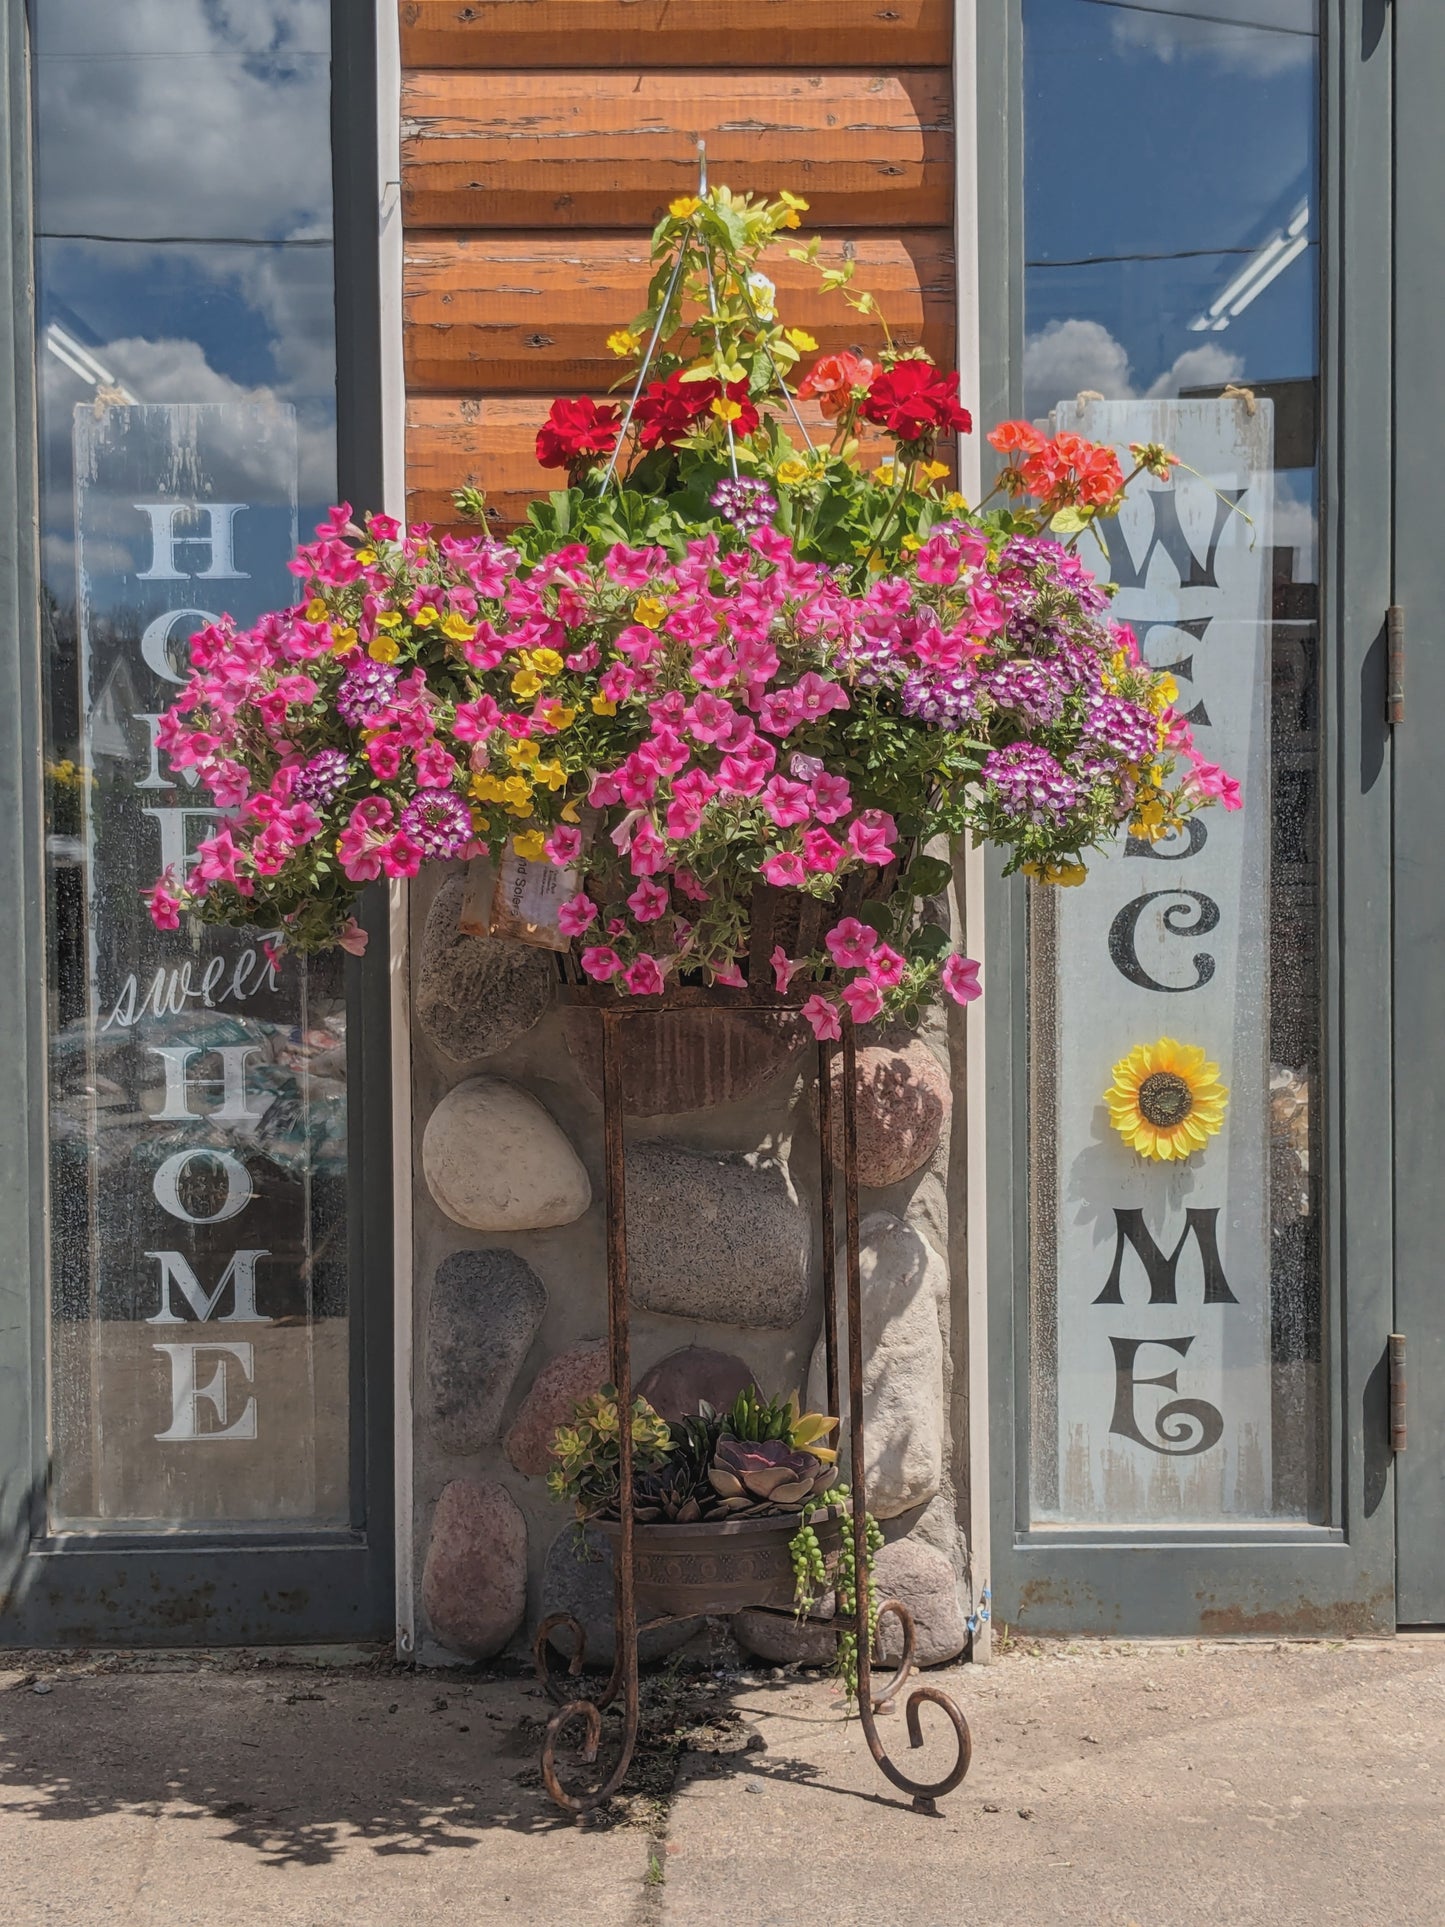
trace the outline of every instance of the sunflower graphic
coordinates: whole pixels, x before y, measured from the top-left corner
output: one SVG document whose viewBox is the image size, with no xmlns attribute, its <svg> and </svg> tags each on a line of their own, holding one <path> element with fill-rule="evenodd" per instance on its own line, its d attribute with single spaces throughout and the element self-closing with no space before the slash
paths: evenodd
<svg viewBox="0 0 1445 1927">
<path fill-rule="evenodd" d="M 1139 1154 L 1155 1160 L 1183 1159 L 1202 1147 L 1222 1126 L 1229 1090 L 1218 1081 L 1219 1065 L 1206 1061 L 1204 1049 L 1165 1036 L 1152 1045 L 1139 1044 L 1113 1066 L 1113 1082 L 1104 1095 L 1113 1126 Z"/>
</svg>

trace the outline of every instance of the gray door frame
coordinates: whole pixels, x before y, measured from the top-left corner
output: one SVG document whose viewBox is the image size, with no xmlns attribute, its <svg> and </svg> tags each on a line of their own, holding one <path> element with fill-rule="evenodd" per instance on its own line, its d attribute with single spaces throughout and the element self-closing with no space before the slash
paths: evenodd
<svg viewBox="0 0 1445 1927">
<path fill-rule="evenodd" d="M 46 968 L 29 71 L 24 0 L 0 0 L 0 85 L 7 131 L 0 143 L 0 191 L 10 211 L 11 246 L 0 248 L 0 901 L 0 1086 L 9 1094 L 0 1114 L 0 1468 L 0 1645 L 297 1643 L 380 1639 L 393 1631 L 393 1471 L 391 1385 L 391 1191 L 388 909 L 381 891 L 367 905 L 368 957 L 348 964 L 348 1074 L 350 1141 L 352 1515 L 347 1529 L 327 1532 L 260 1531 L 176 1537 L 48 1532 L 45 1370 L 49 1261 L 46 1215 Z M 332 0 L 335 217 L 339 475 L 353 501 L 379 502 L 381 486 L 376 182 L 375 19 L 373 0 Z"/>
<path fill-rule="evenodd" d="M 1439 192 L 1439 90 L 1445 83 L 1445 18 L 1439 8 L 1395 8 L 1396 120 L 1394 204 L 1394 440 L 1395 528 L 1393 600 L 1406 615 L 1405 715 L 1394 733 L 1394 1008 L 1399 1076 L 1396 1086 L 1395 1245 L 1396 1323 L 1406 1342 L 1407 1446 L 1397 1461 L 1398 1615 L 1402 1624 L 1445 1624 L 1445 1295 L 1438 1223 L 1445 1098 L 1433 1056 L 1445 1043 L 1445 968 L 1441 954 L 1445 883 L 1439 827 L 1440 754 L 1436 732 L 1445 710 L 1445 658 L 1438 633 L 1442 586 L 1437 436 L 1445 415 L 1445 371 L 1440 358 L 1440 316 L 1445 310 L 1445 212 Z"/>
<path fill-rule="evenodd" d="M 1392 1155 L 1389 962 L 1392 750 L 1384 720 L 1384 615 L 1391 598 L 1388 532 L 1391 494 L 1390 375 L 1391 12 L 1388 0 L 1325 0 L 1321 121 L 1323 190 L 1321 619 L 1326 932 L 1324 1039 L 1326 1264 L 1329 1309 L 1325 1338 L 1333 1498 L 1332 1525 L 1189 1531 L 1030 1529 L 1028 1489 L 1028 1281 L 1025 927 L 1023 886 L 991 875 L 985 891 L 987 1174 L 992 1581 L 994 1618 L 1035 1632 L 1140 1635 L 1377 1633 L 1394 1629 L 1394 1511 L 1388 1437 L 1387 1337 L 1391 1328 Z M 1023 329 L 1021 0 L 1002 0 L 979 20 L 979 168 L 982 258 L 1008 270 L 981 277 L 984 419 L 1018 414 Z M 1420 703 L 1424 715 L 1445 713 L 1445 679 L 1440 704 Z"/>
</svg>

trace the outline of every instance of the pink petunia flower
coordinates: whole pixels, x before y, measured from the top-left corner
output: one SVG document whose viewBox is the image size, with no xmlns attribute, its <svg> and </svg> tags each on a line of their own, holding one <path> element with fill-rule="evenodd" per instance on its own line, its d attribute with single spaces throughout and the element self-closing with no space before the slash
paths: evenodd
<svg viewBox="0 0 1445 1927">
<path fill-rule="evenodd" d="M 941 972 L 941 982 L 944 990 L 957 1004 L 966 1005 L 982 995 L 979 980 L 980 964 L 958 953 L 954 953 L 946 959 Z"/>
<path fill-rule="evenodd" d="M 560 903 L 557 918 L 559 929 L 571 939 L 584 933 L 596 919 L 598 913 L 595 905 L 585 892 L 579 892 Z"/>
<path fill-rule="evenodd" d="M 804 960 L 795 960 L 789 958 L 781 945 L 776 945 L 771 953 L 770 964 L 773 971 L 776 991 L 781 994 L 786 994 L 795 975 L 805 967 Z"/>
<path fill-rule="evenodd" d="M 766 858 L 761 865 L 761 872 L 766 881 L 776 887 L 784 888 L 800 886 L 805 880 L 806 874 L 801 856 L 794 852 L 778 852 Z"/>
<path fill-rule="evenodd" d="M 906 970 L 906 958 L 888 943 L 880 943 L 871 956 L 866 967 L 868 976 L 881 987 L 887 989 L 896 987 L 902 980 Z"/>
<path fill-rule="evenodd" d="M 883 866 L 892 860 L 892 845 L 897 839 L 897 826 L 890 814 L 879 810 L 865 810 L 854 818 L 848 829 L 848 842 L 855 855 L 865 864 Z"/>
<path fill-rule="evenodd" d="M 664 987 L 664 979 L 656 958 L 644 952 L 623 974 L 625 983 L 630 994 L 639 996 L 660 994 Z"/>
<path fill-rule="evenodd" d="M 645 877 L 627 898 L 628 905 L 638 923 L 655 922 L 665 914 L 669 905 L 669 894 L 666 888 Z"/>
<path fill-rule="evenodd" d="M 807 822 L 810 811 L 809 790 L 805 784 L 792 781 L 776 773 L 769 780 L 762 793 L 762 808 L 771 821 L 779 827 L 788 827 Z"/>
<path fill-rule="evenodd" d="M 622 959 L 613 947 L 606 945 L 593 945 L 582 951 L 580 959 L 581 967 L 588 976 L 595 980 L 611 980 L 622 967 Z"/>
<path fill-rule="evenodd" d="M 547 837 L 544 844 L 544 851 L 553 866 L 564 867 L 576 861 L 582 851 L 582 832 L 578 826 L 558 823 Z"/>
<path fill-rule="evenodd" d="M 365 954 L 370 934 L 357 921 L 354 917 L 348 917 L 338 933 L 337 941 L 340 947 L 349 953 L 359 957 Z"/>
<path fill-rule="evenodd" d="M 820 993 L 815 993 L 802 1005 L 802 1014 L 810 1024 L 814 1035 L 819 1041 L 840 1039 L 841 1035 L 840 1015 L 836 1005 Z"/>
<path fill-rule="evenodd" d="M 167 888 L 167 879 L 163 877 L 154 884 L 145 896 L 151 921 L 158 931 L 170 931 L 179 928 L 180 899 Z"/>
<path fill-rule="evenodd" d="M 855 917 L 849 917 L 840 921 L 825 937 L 825 945 L 835 964 L 841 968 L 864 968 L 879 942 L 878 933 Z"/>
<path fill-rule="evenodd" d="M 851 791 L 846 778 L 823 772 L 812 781 L 809 794 L 809 800 L 813 815 L 822 823 L 832 823 L 847 815 L 852 806 Z"/>
<path fill-rule="evenodd" d="M 879 985 L 870 977 L 864 976 L 856 979 L 845 986 L 841 994 L 843 1002 L 847 1004 L 854 1023 L 860 1025 L 870 1022 L 879 1015 L 883 1007 L 883 995 Z"/>
<path fill-rule="evenodd" d="M 811 874 L 831 874 L 835 872 L 844 854 L 844 847 L 824 829 L 817 827 L 805 832 L 803 853 L 805 865 Z"/>
</svg>

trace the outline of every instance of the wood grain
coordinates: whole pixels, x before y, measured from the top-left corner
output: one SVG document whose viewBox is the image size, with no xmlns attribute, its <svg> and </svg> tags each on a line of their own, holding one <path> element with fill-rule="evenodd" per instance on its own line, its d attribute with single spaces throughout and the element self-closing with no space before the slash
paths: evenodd
<svg viewBox="0 0 1445 1927">
<path fill-rule="evenodd" d="M 404 282 L 404 331 L 407 387 L 412 393 L 604 394 L 618 378 L 620 364 L 604 345 L 609 331 L 628 322 L 643 304 L 650 266 L 646 236 L 521 237 L 514 234 L 452 234 L 419 230 L 408 238 Z M 922 230 L 899 236 L 828 237 L 819 258 L 826 264 L 840 264 L 847 252 L 856 261 L 856 287 L 873 291 L 895 339 L 902 345 L 922 344 L 944 366 L 953 360 L 954 268 L 951 236 L 944 230 Z M 816 269 L 782 258 L 774 263 L 783 319 L 812 333 L 824 354 L 848 347 L 874 349 L 881 338 L 878 328 L 847 305 L 839 294 L 821 294 Z"/>
<path fill-rule="evenodd" d="M 400 7 L 402 65 L 415 68 L 647 68 L 845 66 L 946 66 L 951 56 L 952 0 L 744 0 L 469 0 L 404 0 Z"/>
<path fill-rule="evenodd" d="M 808 198 L 811 223 L 823 228 L 881 227 L 890 231 L 952 224 L 951 81 L 946 69 L 862 74 L 569 72 L 526 74 L 424 71 L 407 74 L 403 86 L 403 209 L 408 226 L 486 229 L 650 228 L 671 199 L 696 187 L 695 139 L 706 138 L 712 179 L 737 189 L 773 194 L 783 186 Z"/>
<path fill-rule="evenodd" d="M 550 404 L 550 397 L 462 397 L 410 396 L 407 408 L 406 454 L 408 519 L 446 526 L 456 523 L 451 494 L 463 485 L 483 488 L 503 527 L 522 521 L 529 502 L 566 482 L 563 473 L 541 469 L 535 458 L 535 436 Z M 817 445 L 826 445 L 829 431 L 814 403 L 804 405 L 801 412 Z M 870 432 L 863 445 L 865 458 L 871 462 L 890 451 L 883 439 Z"/>
</svg>

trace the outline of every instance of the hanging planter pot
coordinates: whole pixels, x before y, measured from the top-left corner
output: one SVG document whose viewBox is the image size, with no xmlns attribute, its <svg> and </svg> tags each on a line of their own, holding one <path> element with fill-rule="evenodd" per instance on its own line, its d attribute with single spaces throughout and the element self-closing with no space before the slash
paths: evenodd
<svg viewBox="0 0 1445 1927">
<path fill-rule="evenodd" d="M 637 1608 L 642 1618 L 726 1615 L 750 1608 L 788 1612 L 794 1608 L 795 1580 L 789 1546 L 801 1523 L 812 1524 L 826 1562 L 831 1566 L 842 1546 L 843 1521 L 839 1509 L 825 1507 L 805 1516 L 795 1512 L 689 1523 L 639 1523 L 634 1526 L 634 1565 Z M 618 1521 L 595 1521 L 596 1529 L 610 1541 L 615 1555 L 622 1529 Z"/>
</svg>

